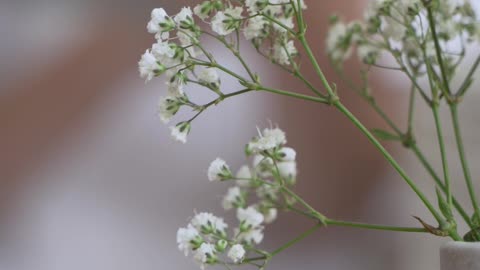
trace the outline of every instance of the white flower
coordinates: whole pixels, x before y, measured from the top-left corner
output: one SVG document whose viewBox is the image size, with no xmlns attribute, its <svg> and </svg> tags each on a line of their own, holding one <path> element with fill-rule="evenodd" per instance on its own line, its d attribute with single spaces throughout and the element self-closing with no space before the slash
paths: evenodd
<svg viewBox="0 0 480 270">
<path fill-rule="evenodd" d="M 375 63 L 377 56 L 378 58 L 379 51 L 378 47 L 374 46 L 370 44 L 366 43 L 367 44 L 362 44 L 358 45 L 357 52 L 359 59 L 364 62 L 368 64 L 372 64 Z"/>
<path fill-rule="evenodd" d="M 275 208 L 269 208 L 264 215 L 264 222 L 267 224 L 269 224 L 275 221 L 278 215 L 278 210 Z"/>
<path fill-rule="evenodd" d="M 164 67 L 160 65 L 154 55 L 148 50 L 142 55 L 142 56 L 138 64 L 139 64 L 139 68 L 140 76 L 146 80 L 147 81 L 149 81 L 154 77 L 165 69 Z"/>
<path fill-rule="evenodd" d="M 326 44 L 327 51 L 332 60 L 336 62 L 345 60 L 349 58 L 351 54 L 351 44 L 347 39 L 349 32 L 348 26 L 341 22 L 337 22 L 330 28 L 327 35 Z"/>
<path fill-rule="evenodd" d="M 187 256 L 190 250 L 196 247 L 191 243 L 197 242 L 202 240 L 198 232 L 190 223 L 187 228 L 180 228 L 177 232 L 177 242 L 179 250 L 184 252 L 185 256 Z"/>
<path fill-rule="evenodd" d="M 294 24 L 293 17 L 281 17 L 276 20 L 282 24 L 283 25 L 281 25 L 277 23 L 273 23 L 273 28 L 277 31 L 281 33 L 286 33 L 287 31 L 287 29 L 285 28 L 292 29 L 293 29 L 295 25 Z"/>
<path fill-rule="evenodd" d="M 296 178 L 297 174 L 297 169 L 296 162 L 281 162 L 277 163 L 277 166 L 281 177 L 288 180 L 292 180 Z"/>
<path fill-rule="evenodd" d="M 272 149 L 280 146 L 286 144 L 286 138 L 285 134 L 281 129 L 277 128 L 266 128 L 263 132 L 259 134 L 259 136 L 250 142 L 248 146 L 248 149 L 253 152 L 259 152 Z"/>
<path fill-rule="evenodd" d="M 295 56 L 298 52 L 295 46 L 293 41 L 290 41 L 285 44 L 284 45 L 279 42 L 276 42 L 273 47 L 273 58 L 278 64 L 283 65 L 290 65 L 290 57 L 291 57 Z"/>
<path fill-rule="evenodd" d="M 205 20 L 208 18 L 210 10 L 210 7 L 211 3 L 207 1 L 200 4 L 196 5 L 193 10 L 194 14 L 198 16 L 201 20 Z"/>
<path fill-rule="evenodd" d="M 175 50 L 171 47 L 169 43 L 160 41 L 157 41 L 152 47 L 152 54 L 156 56 L 158 58 L 162 58 L 164 57 L 169 58 L 173 58 L 175 55 Z"/>
<path fill-rule="evenodd" d="M 183 7 L 179 13 L 174 17 L 174 21 L 180 26 L 187 26 L 193 23 L 193 19 L 192 15 L 193 15 L 192 11 L 190 7 Z"/>
<path fill-rule="evenodd" d="M 224 160 L 218 158 L 211 162 L 211 163 L 208 169 L 208 179 L 211 181 L 218 181 L 230 179 L 233 177 L 229 167 Z"/>
<path fill-rule="evenodd" d="M 382 23 L 382 27 L 383 25 L 384 27 L 383 31 L 385 35 L 395 41 L 400 41 L 405 37 L 407 30 L 407 28 L 403 25 L 398 22 L 394 19 L 390 17 L 384 17 L 384 23 Z"/>
<path fill-rule="evenodd" d="M 268 22 L 265 18 L 261 16 L 257 16 L 252 18 L 247 21 L 247 25 L 243 30 L 245 38 L 248 40 L 251 40 L 256 38 L 263 37 L 264 35 L 265 26 L 269 23 Z"/>
<path fill-rule="evenodd" d="M 242 203 L 243 205 L 243 198 L 241 190 L 239 187 L 235 186 L 228 189 L 227 193 L 224 197 L 222 203 L 222 205 L 225 210 L 229 210 L 235 207 L 241 206 Z"/>
<path fill-rule="evenodd" d="M 217 217 L 210 213 L 202 212 L 203 213 L 196 214 L 192 220 L 191 219 L 191 224 L 198 230 L 204 233 L 216 233 L 216 231 L 222 232 L 223 233 L 228 226 L 224 221 L 222 218 Z"/>
<path fill-rule="evenodd" d="M 247 231 L 253 228 L 255 228 L 259 226 L 264 220 L 264 219 L 263 215 L 252 206 L 249 207 L 245 209 L 241 208 L 237 208 L 237 218 L 241 223 L 241 231 Z"/>
<path fill-rule="evenodd" d="M 281 161 L 295 161 L 296 157 L 296 152 L 293 148 L 287 147 L 282 147 L 279 151 L 279 156 Z"/>
<path fill-rule="evenodd" d="M 158 115 L 161 121 L 165 124 L 167 124 L 179 110 L 181 105 L 175 97 L 169 96 L 165 96 L 167 97 L 160 97 L 160 99 L 158 105 Z"/>
<path fill-rule="evenodd" d="M 259 154 L 253 157 L 253 167 L 256 173 L 257 172 L 260 176 L 265 177 L 270 177 L 271 175 L 271 170 L 272 170 L 274 166 L 274 162 L 271 158 L 267 158 Z"/>
<path fill-rule="evenodd" d="M 218 34 L 224 36 L 229 34 L 236 30 L 240 25 L 240 20 L 243 18 L 241 14 L 243 11 L 243 7 L 236 7 L 234 8 L 228 8 L 223 11 L 220 11 L 213 17 L 211 22 L 212 30 Z"/>
<path fill-rule="evenodd" d="M 177 141 L 185 144 L 187 141 L 187 135 L 189 134 L 191 127 L 190 123 L 186 122 L 182 122 L 174 126 L 170 127 L 171 131 L 171 136 Z"/>
<path fill-rule="evenodd" d="M 264 184 L 256 189 L 256 193 L 259 198 L 266 199 L 267 201 L 270 200 L 277 200 L 279 191 L 279 188 L 275 186 Z"/>
<path fill-rule="evenodd" d="M 245 6 L 246 6 L 249 13 L 251 14 L 255 14 L 262 10 L 269 4 L 268 0 L 246 0 L 245 2 Z"/>
<path fill-rule="evenodd" d="M 236 263 L 240 262 L 244 259 L 246 252 L 242 244 L 234 244 L 230 249 L 227 255 L 234 263 Z"/>
<path fill-rule="evenodd" d="M 201 265 L 201 269 L 204 269 L 204 265 L 208 263 L 211 264 L 215 262 L 216 261 L 215 250 L 215 246 L 209 243 L 202 243 L 200 247 L 195 251 L 194 259 Z"/>
<path fill-rule="evenodd" d="M 239 241 L 243 241 L 248 243 L 251 244 L 255 243 L 256 244 L 260 244 L 262 241 L 264 236 L 263 231 L 263 227 L 261 226 L 254 229 L 248 230 L 250 231 L 242 232 L 240 234 L 239 230 L 236 230 L 236 233 L 238 236 Z"/>
<path fill-rule="evenodd" d="M 214 68 L 204 68 L 199 72 L 198 77 L 199 81 L 204 83 L 211 84 L 219 84 L 220 78 L 218 73 L 216 69 Z"/>
<path fill-rule="evenodd" d="M 250 169 L 247 165 L 244 165 L 238 170 L 235 176 L 236 179 L 240 179 L 236 181 L 237 185 L 242 186 L 240 187 L 245 187 L 249 186 L 250 182 L 249 180 L 252 178 L 252 173 Z"/>
<path fill-rule="evenodd" d="M 175 28 L 175 24 L 174 23 L 163 8 L 157 8 L 152 10 L 151 15 L 151 19 L 147 25 L 147 29 L 149 33 L 156 34 L 156 38 L 159 39 L 168 39 L 169 35 L 169 31 L 173 30 Z"/>
</svg>

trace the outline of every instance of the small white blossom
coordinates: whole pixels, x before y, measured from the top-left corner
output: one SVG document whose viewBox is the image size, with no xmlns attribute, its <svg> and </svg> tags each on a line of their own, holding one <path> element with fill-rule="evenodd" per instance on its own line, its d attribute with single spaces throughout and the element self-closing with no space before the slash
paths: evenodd
<svg viewBox="0 0 480 270">
<path fill-rule="evenodd" d="M 194 259 L 201 265 L 201 269 L 205 269 L 205 264 L 212 264 L 216 262 L 215 249 L 214 245 L 213 245 L 209 243 L 202 243 L 200 247 L 195 251 Z"/>
<path fill-rule="evenodd" d="M 237 209 L 237 219 L 242 222 L 243 227 L 243 229 L 241 225 L 241 230 L 244 231 L 250 230 L 252 228 L 258 227 L 264 220 L 264 216 L 253 207 L 251 206 L 247 208 L 246 209 L 240 208 Z"/>
<path fill-rule="evenodd" d="M 236 263 L 240 262 L 244 259 L 246 252 L 242 244 L 234 244 L 230 249 L 227 255 L 234 263 Z"/>
<path fill-rule="evenodd" d="M 296 162 L 281 162 L 277 163 L 277 166 L 281 177 L 288 180 L 289 179 L 295 179 L 297 175 L 297 167 Z"/>
<path fill-rule="evenodd" d="M 205 83 L 210 84 L 214 84 L 218 85 L 220 81 L 220 78 L 218 73 L 216 69 L 214 68 L 204 68 L 199 72 L 198 77 L 199 81 Z"/>
<path fill-rule="evenodd" d="M 179 13 L 174 17 L 174 21 L 180 26 L 184 25 L 188 25 L 191 23 L 193 23 L 193 15 L 192 11 L 190 7 L 183 7 Z"/>
<path fill-rule="evenodd" d="M 240 26 L 240 21 L 243 17 L 242 18 L 243 7 L 236 7 L 234 8 L 228 8 L 223 11 L 220 11 L 213 17 L 211 22 L 212 30 L 218 34 L 224 36 L 229 34 L 236 30 Z"/>
<path fill-rule="evenodd" d="M 285 134 L 281 129 L 277 128 L 266 128 L 263 132 L 259 134 L 259 136 L 250 142 L 248 146 L 249 150 L 253 152 L 259 152 L 272 149 L 280 146 L 286 144 L 286 138 Z"/>
<path fill-rule="evenodd" d="M 196 214 L 192 220 L 191 219 L 191 224 L 198 230 L 204 233 L 211 233 L 216 231 L 225 232 L 225 230 L 228 226 L 224 221 L 222 218 L 217 217 L 210 213 L 202 212 L 203 213 Z"/>
<path fill-rule="evenodd" d="M 235 207 L 241 206 L 242 203 L 243 205 L 243 198 L 241 190 L 239 187 L 235 186 L 228 189 L 228 191 L 224 198 L 223 197 L 222 205 L 225 210 L 229 210 Z"/>
<path fill-rule="evenodd" d="M 149 33 L 154 34 L 156 34 L 156 38 L 159 39 L 168 39 L 169 35 L 169 31 L 173 30 L 175 28 L 175 24 L 174 23 L 163 8 L 157 8 L 152 10 L 151 15 L 151 19 L 147 25 L 147 29 Z"/>
<path fill-rule="evenodd" d="M 332 60 L 336 62 L 345 60 L 349 58 L 352 52 L 350 43 L 347 39 L 349 30 L 347 25 L 341 22 L 337 22 L 330 28 L 327 35 L 326 44 L 327 51 Z"/>
<path fill-rule="evenodd" d="M 275 43 L 273 47 L 273 57 L 274 61 L 281 65 L 290 65 L 290 57 L 291 57 L 295 56 L 298 52 L 296 48 L 295 47 L 293 40 L 292 40 L 284 44 L 284 45 L 278 42 Z"/>
<path fill-rule="evenodd" d="M 185 228 L 180 228 L 177 232 L 177 242 L 179 250 L 184 252 L 184 253 L 186 257 L 191 249 L 197 248 L 192 244 L 195 242 L 199 243 L 198 242 L 202 240 L 200 236 L 198 231 L 190 224 Z"/>
<path fill-rule="evenodd" d="M 161 66 L 158 62 L 154 55 L 148 50 L 142 55 L 142 56 L 139 62 L 139 68 L 140 76 L 146 80 L 147 81 L 149 81 L 159 73 L 165 69 L 165 67 Z"/>
<path fill-rule="evenodd" d="M 158 115 L 161 121 L 165 124 L 167 124 L 179 110 L 181 105 L 175 97 L 169 96 L 165 96 L 167 97 L 160 97 L 160 99 L 158 105 Z"/>
<path fill-rule="evenodd" d="M 257 38 L 263 37 L 266 25 L 269 23 L 265 18 L 261 16 L 257 16 L 257 17 L 250 18 L 247 22 L 247 26 L 245 27 L 243 31 L 244 35 L 247 40 L 251 40 Z"/>
<path fill-rule="evenodd" d="M 210 9 L 205 8 L 204 4 L 205 5 L 211 5 L 211 3 L 209 2 L 204 2 L 204 3 L 196 5 L 193 10 L 193 13 L 198 16 L 201 20 L 205 20 L 208 18 Z"/>
<path fill-rule="evenodd" d="M 260 244 L 262 241 L 264 237 L 263 231 L 263 227 L 261 226 L 256 228 L 255 228 L 245 232 L 239 232 L 239 230 L 236 230 L 236 235 L 238 235 L 238 239 L 241 241 L 246 242 L 249 244 L 251 244 L 255 243 L 256 244 Z"/>
<path fill-rule="evenodd" d="M 171 136 L 177 141 L 185 144 L 187 141 L 187 137 L 190 131 L 191 126 L 190 125 L 188 122 L 184 122 L 180 123 L 175 126 L 170 127 L 171 131 Z"/>
<path fill-rule="evenodd" d="M 235 176 L 236 179 L 240 179 L 236 181 L 237 185 L 242 187 L 246 187 L 250 185 L 250 181 L 249 181 L 252 177 L 252 173 L 250 168 L 246 165 L 244 165 L 238 170 Z"/>
<path fill-rule="evenodd" d="M 293 148 L 287 147 L 282 147 L 279 151 L 279 156 L 281 161 L 295 161 L 296 157 L 296 152 Z"/>
<path fill-rule="evenodd" d="M 264 222 L 267 224 L 269 224 L 275 221 L 278 215 L 278 210 L 275 208 L 269 208 L 264 215 Z"/>
<path fill-rule="evenodd" d="M 218 181 L 230 179 L 233 177 L 229 167 L 224 160 L 218 158 L 211 162 L 211 163 L 208 169 L 208 179 L 211 181 Z"/>
<path fill-rule="evenodd" d="M 281 17 L 276 20 L 282 24 L 283 25 L 281 25 L 277 23 L 273 23 L 273 28 L 277 31 L 281 33 L 286 33 L 288 30 L 285 28 L 292 29 L 293 29 L 295 25 L 294 24 L 293 17 Z"/>
<path fill-rule="evenodd" d="M 370 44 L 360 44 L 357 49 L 357 53 L 360 60 L 368 64 L 372 64 L 375 63 L 376 59 L 378 56 L 379 52 L 379 48 Z"/>
</svg>

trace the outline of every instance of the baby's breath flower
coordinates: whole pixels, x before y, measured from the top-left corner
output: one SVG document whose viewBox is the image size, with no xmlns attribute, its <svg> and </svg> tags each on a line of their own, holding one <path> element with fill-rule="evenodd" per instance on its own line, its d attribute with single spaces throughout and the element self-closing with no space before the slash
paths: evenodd
<svg viewBox="0 0 480 270">
<path fill-rule="evenodd" d="M 216 69 L 214 68 L 204 68 L 199 72 L 198 77 L 199 81 L 215 88 L 218 88 L 220 85 L 220 78 L 218 73 Z"/>
<path fill-rule="evenodd" d="M 247 40 L 250 40 L 258 38 L 264 38 L 266 34 L 266 27 L 269 23 L 264 17 L 260 16 L 256 16 L 247 20 L 247 22 L 246 26 L 243 30 L 244 35 Z"/>
<path fill-rule="evenodd" d="M 278 160 L 283 161 L 295 161 L 296 157 L 296 152 L 293 148 L 287 147 L 283 147 L 276 153 L 276 157 L 278 157 Z"/>
<path fill-rule="evenodd" d="M 154 34 L 156 34 L 156 38 L 159 39 L 168 39 L 169 35 L 169 32 L 173 30 L 175 27 L 175 22 L 171 19 L 163 8 L 157 8 L 152 10 L 151 15 L 151 19 L 147 25 L 147 29 L 149 33 Z"/>
<path fill-rule="evenodd" d="M 264 221 L 266 224 L 270 224 L 274 222 L 276 219 L 278 215 L 278 210 L 275 208 L 269 208 L 264 212 L 262 212 L 264 216 Z"/>
<path fill-rule="evenodd" d="M 261 11 L 270 4 L 268 0 L 246 0 L 245 2 L 245 6 L 246 6 L 249 13 L 251 14 L 255 14 Z"/>
<path fill-rule="evenodd" d="M 295 180 L 297 175 L 297 167 L 296 162 L 278 162 L 277 165 L 279 172 L 280 176 L 288 182 L 290 183 L 294 183 Z"/>
<path fill-rule="evenodd" d="M 264 219 L 263 215 L 259 212 L 253 206 L 249 206 L 247 209 L 239 208 L 237 210 L 237 219 L 241 222 L 240 229 L 243 232 L 250 230 L 259 226 L 260 226 Z"/>
<path fill-rule="evenodd" d="M 242 244 L 234 244 L 230 249 L 227 255 L 234 263 L 238 263 L 242 261 L 244 259 L 246 252 Z"/>
<path fill-rule="evenodd" d="M 286 138 L 285 134 L 281 129 L 277 128 L 265 128 L 261 134 L 259 131 L 259 136 L 255 138 L 249 143 L 248 148 L 250 151 L 256 153 L 272 149 L 280 146 L 286 144 Z"/>
<path fill-rule="evenodd" d="M 237 228 L 236 234 L 238 237 L 239 241 L 244 242 L 248 244 L 260 244 L 262 241 L 264 237 L 263 230 L 263 226 L 261 226 L 244 232 L 240 232 Z"/>
<path fill-rule="evenodd" d="M 366 43 L 362 44 L 360 44 L 357 49 L 357 53 L 360 60 L 367 64 L 374 64 L 376 61 L 378 57 L 380 52 L 379 48 L 370 44 Z"/>
<path fill-rule="evenodd" d="M 228 8 L 223 11 L 219 11 L 212 19 L 211 23 L 212 27 L 212 30 L 218 34 L 223 36 L 227 35 L 231 33 L 240 27 L 242 17 L 243 7 L 236 7 L 234 8 Z"/>
<path fill-rule="evenodd" d="M 280 33 L 285 33 L 289 30 L 286 29 L 293 29 L 295 25 L 294 24 L 293 17 L 281 17 L 277 18 L 277 21 L 281 23 L 282 25 L 275 23 L 273 25 L 273 29 Z"/>
<path fill-rule="evenodd" d="M 289 65 L 291 64 L 290 59 L 290 57 L 294 58 L 293 57 L 298 54 L 298 52 L 296 48 L 293 40 L 291 40 L 284 44 L 280 42 L 276 42 L 273 47 L 273 60 L 277 63 L 281 65 Z"/>
<path fill-rule="evenodd" d="M 196 214 L 192 220 L 191 219 L 191 223 L 196 229 L 205 234 L 209 234 L 213 233 L 218 234 L 218 233 L 223 234 L 225 233 L 225 230 L 228 226 L 224 221 L 222 218 L 217 217 L 210 213 L 202 212 L 203 213 Z"/>
<path fill-rule="evenodd" d="M 179 110 L 182 104 L 176 97 L 171 96 L 167 96 L 165 97 L 161 97 L 158 104 L 158 115 L 160 119 L 163 123 L 167 124 L 172 118 Z"/>
<path fill-rule="evenodd" d="M 215 245 L 215 250 L 220 253 L 223 253 L 227 247 L 228 246 L 228 242 L 226 240 L 222 239 L 221 239 L 217 241 Z"/>
<path fill-rule="evenodd" d="M 171 136 L 177 141 L 185 144 L 187 141 L 187 137 L 190 131 L 191 127 L 190 123 L 188 122 L 182 122 L 174 126 L 170 127 L 171 131 Z"/>
<path fill-rule="evenodd" d="M 349 37 L 349 31 L 347 25 L 339 21 L 337 21 L 329 30 L 326 41 L 327 52 L 332 60 L 335 62 L 340 62 L 345 60 L 349 58 L 351 54 L 351 42 L 348 37 Z"/>
<path fill-rule="evenodd" d="M 202 243 L 200 247 L 195 251 L 194 259 L 200 264 L 202 270 L 205 268 L 205 264 L 214 264 L 217 262 L 217 258 L 215 252 L 215 246 L 209 243 Z"/>
<path fill-rule="evenodd" d="M 165 71 L 165 66 L 161 65 L 157 60 L 150 50 L 147 50 L 142 56 L 138 64 L 139 68 L 140 76 L 147 81 L 150 81 L 153 77 L 157 76 L 163 72 Z"/>
<path fill-rule="evenodd" d="M 198 248 L 203 242 L 203 240 L 199 234 L 199 233 L 196 228 L 195 228 L 190 224 L 185 228 L 180 228 L 177 232 L 177 242 L 179 250 L 184 252 L 185 256 L 187 256 L 190 250 L 193 250 Z"/>
<path fill-rule="evenodd" d="M 211 181 L 219 181 L 231 179 L 233 178 L 232 172 L 231 172 L 229 167 L 224 160 L 218 158 L 211 162 L 211 163 L 208 169 L 208 179 Z"/>
<path fill-rule="evenodd" d="M 235 207 L 236 208 L 240 207 L 240 208 L 244 206 L 245 202 L 241 189 L 237 186 L 229 188 L 227 193 L 224 197 L 222 203 L 222 205 L 225 210 L 229 210 Z"/>
<path fill-rule="evenodd" d="M 244 165 L 238 170 L 235 176 L 236 179 L 238 179 L 236 182 L 238 186 L 242 187 L 246 187 L 250 185 L 250 180 L 252 177 L 252 173 L 250 168 L 246 165 Z"/>
<path fill-rule="evenodd" d="M 174 20 L 180 28 L 185 29 L 190 29 L 191 27 L 194 23 L 193 19 L 193 15 L 192 11 L 190 7 L 183 7 L 179 13 L 174 17 Z"/>
</svg>

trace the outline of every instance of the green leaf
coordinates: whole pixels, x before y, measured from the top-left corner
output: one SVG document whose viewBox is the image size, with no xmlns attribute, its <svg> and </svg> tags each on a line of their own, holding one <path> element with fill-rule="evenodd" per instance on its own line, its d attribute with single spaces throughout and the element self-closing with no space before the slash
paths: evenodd
<svg viewBox="0 0 480 270">
<path fill-rule="evenodd" d="M 384 130 L 378 129 L 373 129 L 372 132 L 377 138 L 381 140 L 392 141 L 401 141 L 402 139 L 400 136 L 396 135 Z"/>
<path fill-rule="evenodd" d="M 438 188 L 437 187 L 436 191 L 438 202 L 439 207 L 441 211 L 447 220 L 453 220 L 454 218 L 450 208 L 447 202 L 446 202 Z"/>
</svg>

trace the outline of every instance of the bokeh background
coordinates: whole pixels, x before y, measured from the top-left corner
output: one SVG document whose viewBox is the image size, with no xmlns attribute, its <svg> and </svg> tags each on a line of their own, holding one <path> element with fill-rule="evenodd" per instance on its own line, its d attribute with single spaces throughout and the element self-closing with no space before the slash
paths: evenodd
<svg viewBox="0 0 480 270">
<path fill-rule="evenodd" d="M 173 15 L 180 7 L 198 2 L 174 0 L 119 0 L 115 1 L 73 0 L 0 0 L 0 174 L 0 269 L 17 270 L 95 269 L 109 270 L 198 269 L 196 265 L 176 249 L 175 238 L 177 227 L 184 226 L 195 210 L 209 210 L 222 215 L 219 202 L 228 186 L 208 183 L 205 173 L 210 161 L 219 155 L 235 168 L 243 164 L 243 146 L 256 132 L 255 126 L 268 125 L 271 120 L 287 131 L 289 143 L 299 154 L 300 177 L 297 190 L 308 201 L 329 216 L 342 219 L 409 226 L 417 226 L 411 215 L 430 217 L 418 200 L 375 150 L 347 120 L 330 108 L 263 94 L 251 94 L 230 100 L 209 111 L 196 121 L 188 144 L 180 145 L 170 140 L 167 129 L 156 117 L 157 99 L 164 90 L 164 82 L 156 80 L 146 85 L 138 76 L 137 63 L 140 56 L 154 41 L 145 28 L 151 8 L 164 7 Z M 438 269 L 438 246 L 442 241 L 426 235 L 411 235 L 352 230 L 344 228 L 326 228 L 281 255 L 272 262 L 271 269 L 393 269 Z M 324 54 L 323 43 L 329 15 L 336 11 L 349 19 L 361 17 L 366 1 L 308 1 L 309 37 L 328 74 L 332 75 Z M 374 78 L 374 87 L 380 103 L 401 123 L 405 122 L 408 87 L 403 78 L 380 70 Z M 310 221 L 283 213 L 278 222 L 268 227 L 264 246 L 273 249 L 312 225 Z M 480 150 L 475 142 L 478 131 L 478 113 L 474 107 L 479 98 L 474 95 L 462 111 L 469 154 L 474 162 L 479 160 Z M 417 124 L 420 140 L 436 168 L 440 163 L 430 113 L 419 107 Z M 256 56 L 252 50 L 246 50 L 247 59 L 269 84 L 295 89 L 299 86 Z M 386 145 L 433 198 L 434 189 L 413 156 L 397 145 Z M 382 121 L 357 97 L 345 90 L 341 92 L 344 101 L 370 127 L 384 127 Z M 451 155 L 454 179 L 462 180 L 456 156 Z M 220 58 L 228 65 L 236 65 L 227 54 Z M 216 44 L 209 44 L 211 49 L 223 53 Z M 353 63 L 349 69 L 354 75 L 357 67 Z"/>
</svg>

